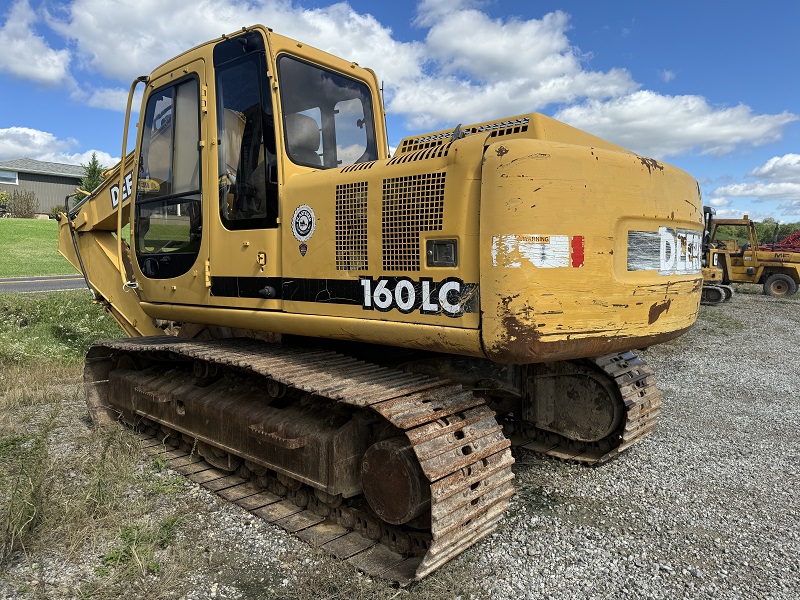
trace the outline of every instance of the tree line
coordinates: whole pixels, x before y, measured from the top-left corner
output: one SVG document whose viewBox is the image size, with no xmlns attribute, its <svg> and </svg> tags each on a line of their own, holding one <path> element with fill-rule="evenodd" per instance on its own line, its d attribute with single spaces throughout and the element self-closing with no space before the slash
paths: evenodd
<svg viewBox="0 0 800 600">
<path fill-rule="evenodd" d="M 768 217 L 759 222 L 754 222 L 758 240 L 760 244 L 773 242 L 773 240 L 779 242 L 793 233 L 800 230 L 800 222 L 778 223 L 774 218 Z M 745 227 L 733 225 L 718 226 L 715 239 L 736 239 L 740 246 L 749 243 L 749 234 Z"/>
</svg>

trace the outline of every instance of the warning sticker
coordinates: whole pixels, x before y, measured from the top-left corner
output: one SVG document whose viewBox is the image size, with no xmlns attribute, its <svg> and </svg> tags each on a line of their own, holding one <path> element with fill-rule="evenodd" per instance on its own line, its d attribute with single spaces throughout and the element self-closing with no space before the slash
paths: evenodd
<svg viewBox="0 0 800 600">
<path fill-rule="evenodd" d="M 508 234 L 492 237 L 492 265 L 507 268 L 521 268 L 525 265 L 531 265 L 538 268 L 582 267 L 584 263 L 584 236 L 551 235 L 531 234 Z"/>
</svg>

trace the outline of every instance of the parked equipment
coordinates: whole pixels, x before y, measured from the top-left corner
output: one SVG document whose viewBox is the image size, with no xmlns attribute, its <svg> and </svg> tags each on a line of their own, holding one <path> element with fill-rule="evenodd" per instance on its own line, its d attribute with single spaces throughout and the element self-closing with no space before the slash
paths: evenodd
<svg viewBox="0 0 800 600">
<path fill-rule="evenodd" d="M 704 267 L 703 303 L 718 303 L 725 300 L 713 301 L 717 296 L 716 288 L 728 287 L 730 283 L 746 283 L 763 285 L 764 294 L 777 297 L 788 297 L 794 294 L 800 281 L 800 248 L 797 244 L 797 236 L 789 236 L 781 242 L 774 240 L 769 244 L 759 244 L 755 223 L 746 215 L 741 219 L 713 219 L 714 211 L 711 207 L 704 207 L 705 218 Z M 739 228 L 740 234 L 732 239 L 729 227 Z M 743 245 L 739 245 L 739 238 L 749 240 Z M 723 226 L 727 227 L 724 233 L 719 228 Z"/>
<path fill-rule="evenodd" d="M 718 305 L 728 301 L 732 298 L 734 293 L 732 287 L 723 283 L 724 274 L 721 268 L 712 263 L 710 251 L 710 232 L 712 220 L 715 213 L 715 208 L 704 206 L 704 215 L 703 253 L 702 266 L 703 284 L 702 289 L 701 304 L 706 305 Z"/>
<path fill-rule="evenodd" d="M 653 431 L 661 402 L 651 369 L 630 350 L 674 339 L 695 323 L 701 295 L 702 208 L 697 183 L 687 174 L 536 113 L 405 138 L 390 159 L 380 89 L 374 72 L 256 26 L 191 49 L 133 83 L 145 86 L 135 149 L 111 173 L 103 185 L 61 217 L 59 249 L 87 278 L 88 285 L 131 338 L 97 342 L 87 353 L 87 400 L 92 418 L 102 424 L 120 419 L 172 447 L 175 466 L 229 498 L 371 573 L 400 581 L 421 578 L 492 531 L 513 493 L 510 442 L 556 457 L 594 465 L 612 458 Z M 194 464 L 190 452 L 199 453 L 205 462 Z"/>
</svg>

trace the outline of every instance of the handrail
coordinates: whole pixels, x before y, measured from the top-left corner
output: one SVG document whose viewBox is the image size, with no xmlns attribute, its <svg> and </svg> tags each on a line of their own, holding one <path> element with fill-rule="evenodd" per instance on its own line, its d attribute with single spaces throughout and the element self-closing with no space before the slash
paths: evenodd
<svg viewBox="0 0 800 600">
<path fill-rule="evenodd" d="M 69 204 L 69 200 L 72 195 L 67 195 L 65 198 L 65 207 L 64 216 L 67 221 L 76 256 L 83 276 L 86 284 L 92 295 L 93 300 L 98 300 L 98 293 L 89 281 L 87 272 L 84 264 L 82 258 L 77 241 L 75 231 L 70 213 Z"/>
<path fill-rule="evenodd" d="M 148 76 L 141 76 L 132 82 L 130 89 L 127 103 L 122 142 L 121 160 L 118 183 L 118 191 L 119 189 L 117 212 L 117 254 L 118 268 L 122 279 L 123 289 L 135 289 L 138 285 L 133 278 L 127 272 L 127 267 L 123 259 L 122 250 L 122 209 L 123 205 L 122 196 L 123 185 L 125 176 L 125 165 L 126 149 L 131 108 L 135 90 L 139 83 L 146 83 L 150 80 Z M 132 211 L 133 202 L 131 201 L 128 209 Z M 130 192 L 131 200 L 134 195 L 133 188 Z M 137 161 L 134 157 L 134 169 Z M 132 223 L 132 218 L 129 218 L 129 222 Z"/>
</svg>

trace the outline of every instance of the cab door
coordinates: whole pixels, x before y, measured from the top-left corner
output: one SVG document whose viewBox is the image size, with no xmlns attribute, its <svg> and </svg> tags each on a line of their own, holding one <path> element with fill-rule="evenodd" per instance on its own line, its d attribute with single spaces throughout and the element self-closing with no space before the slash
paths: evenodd
<svg viewBox="0 0 800 600">
<path fill-rule="evenodd" d="M 210 242 L 208 271 L 209 277 L 209 305 L 276 310 L 280 308 L 281 281 L 279 232 L 278 185 L 274 116 L 267 74 L 268 65 L 264 39 L 260 31 L 250 31 L 218 43 L 213 49 L 214 83 L 211 99 L 216 120 L 216 131 L 212 143 L 217 159 L 211 167 L 215 172 L 215 205 L 209 209 L 208 228 Z"/>
<path fill-rule="evenodd" d="M 133 172 L 126 174 L 125 180 L 127 187 L 136 189 L 135 218 L 132 229 L 132 237 L 135 256 L 133 267 L 142 300 L 155 303 L 203 304 L 208 294 L 203 274 L 209 238 L 204 233 L 203 213 L 204 193 L 202 189 L 203 173 L 203 140 L 207 138 L 207 120 L 203 111 L 204 92 L 206 87 L 205 62 L 200 59 L 183 64 L 149 82 L 144 113 L 140 126 L 139 155 Z M 125 189 L 122 196 L 129 195 L 133 190 Z"/>
</svg>

